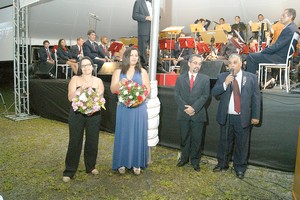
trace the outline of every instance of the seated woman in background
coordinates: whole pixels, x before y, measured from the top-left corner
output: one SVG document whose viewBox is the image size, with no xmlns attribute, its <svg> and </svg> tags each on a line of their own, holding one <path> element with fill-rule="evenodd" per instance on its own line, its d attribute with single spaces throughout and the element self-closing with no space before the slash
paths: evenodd
<svg viewBox="0 0 300 200">
<path fill-rule="evenodd" d="M 59 64 L 66 64 L 70 65 L 74 74 L 77 74 L 78 66 L 76 59 L 73 59 L 71 54 L 67 47 L 64 39 L 60 39 L 58 43 L 58 47 L 57 51 L 58 61 Z"/>
</svg>

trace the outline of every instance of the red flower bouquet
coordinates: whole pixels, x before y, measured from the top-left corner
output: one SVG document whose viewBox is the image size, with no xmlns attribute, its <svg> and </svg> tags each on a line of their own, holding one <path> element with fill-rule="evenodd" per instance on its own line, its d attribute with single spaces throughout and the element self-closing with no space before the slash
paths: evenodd
<svg viewBox="0 0 300 200">
<path fill-rule="evenodd" d="M 138 83 L 131 81 L 126 81 L 126 83 L 121 85 L 119 89 L 118 98 L 119 102 L 124 104 L 125 106 L 130 107 L 136 107 L 140 105 L 140 104 L 144 102 L 148 94 L 148 91 L 145 85 L 139 85 Z"/>
</svg>

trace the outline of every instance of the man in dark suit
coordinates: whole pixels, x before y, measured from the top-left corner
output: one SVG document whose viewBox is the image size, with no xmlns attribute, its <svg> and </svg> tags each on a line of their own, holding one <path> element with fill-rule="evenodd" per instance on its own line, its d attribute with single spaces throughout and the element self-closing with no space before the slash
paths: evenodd
<svg viewBox="0 0 300 200">
<path fill-rule="evenodd" d="M 132 17 L 134 20 L 138 22 L 138 47 L 140 55 L 140 59 L 141 63 L 144 68 L 147 68 L 148 64 L 147 47 L 148 44 L 149 46 L 150 40 L 151 25 L 152 17 L 152 11 L 151 0 L 136 0 L 133 9 Z"/>
<path fill-rule="evenodd" d="M 54 74 L 55 72 L 54 64 L 55 64 L 54 60 L 52 56 L 53 56 L 50 49 L 49 48 L 50 43 L 48 40 L 44 40 L 46 41 L 43 41 L 43 46 L 45 47 L 41 47 L 39 50 L 39 59 L 40 61 L 38 65 L 38 69 L 36 73 L 37 74 L 44 74 L 45 71 L 49 71 L 48 74 L 51 78 L 55 78 Z"/>
<path fill-rule="evenodd" d="M 285 63 L 290 43 L 294 33 L 298 31 L 296 24 L 293 22 L 296 16 L 296 11 L 291 8 L 287 8 L 289 9 L 285 9 L 280 19 L 280 22 L 285 26 L 275 44 L 265 49 L 259 53 L 251 53 L 247 56 L 246 65 L 246 71 L 256 74 L 256 72 L 258 69 L 259 63 Z"/>
<path fill-rule="evenodd" d="M 96 37 L 95 31 L 93 30 L 89 30 L 87 34 L 88 35 L 88 39 L 83 45 L 83 51 L 84 55 L 90 57 L 94 63 L 95 64 L 97 64 L 97 73 L 98 73 L 105 61 L 105 58 L 101 58 L 101 57 L 98 45 L 95 41 Z"/>
<path fill-rule="evenodd" d="M 77 60 L 78 61 L 84 56 L 83 51 L 83 45 L 84 41 L 82 37 L 78 37 L 80 38 L 77 38 L 77 44 L 72 46 L 70 50 L 72 57 L 73 58 Z"/>
<path fill-rule="evenodd" d="M 201 69 L 202 57 L 199 55 L 194 54 L 190 56 L 188 63 L 189 67 L 189 71 L 179 76 L 176 82 L 175 91 L 175 99 L 178 106 L 177 119 L 179 123 L 180 131 L 181 145 L 181 157 L 177 165 L 178 167 L 182 167 L 190 161 L 195 171 L 200 171 L 200 167 L 199 164 L 201 156 L 201 144 L 203 133 L 204 124 L 207 120 L 206 111 L 205 105 L 209 97 L 210 93 L 210 80 L 208 76 L 197 72 Z"/>
<path fill-rule="evenodd" d="M 212 171 L 217 172 L 228 169 L 230 157 L 229 156 L 234 140 L 233 163 L 234 169 L 238 178 L 243 179 L 247 167 L 247 163 L 249 148 L 249 138 L 251 129 L 253 124 L 258 124 L 260 117 L 260 92 L 257 81 L 257 78 L 254 74 L 247 72 L 241 70 L 242 64 L 241 57 L 237 54 L 233 54 L 229 56 L 229 61 L 228 66 L 231 72 L 225 72 L 218 75 L 217 81 L 211 92 L 213 96 L 220 98 L 220 101 L 217 113 L 217 120 L 220 125 L 220 139 L 217 154 L 218 163 Z"/>
</svg>

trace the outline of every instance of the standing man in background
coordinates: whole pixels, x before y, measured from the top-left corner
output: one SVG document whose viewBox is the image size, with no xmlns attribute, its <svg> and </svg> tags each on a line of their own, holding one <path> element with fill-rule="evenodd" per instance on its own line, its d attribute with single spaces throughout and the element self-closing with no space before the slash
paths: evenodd
<svg viewBox="0 0 300 200">
<path fill-rule="evenodd" d="M 150 43 L 151 24 L 152 18 L 152 0 L 136 0 L 133 9 L 132 18 L 136 21 L 138 22 L 138 49 L 140 54 L 140 58 L 141 64 L 146 70 L 148 68 L 148 64 L 147 47 Z"/>
</svg>

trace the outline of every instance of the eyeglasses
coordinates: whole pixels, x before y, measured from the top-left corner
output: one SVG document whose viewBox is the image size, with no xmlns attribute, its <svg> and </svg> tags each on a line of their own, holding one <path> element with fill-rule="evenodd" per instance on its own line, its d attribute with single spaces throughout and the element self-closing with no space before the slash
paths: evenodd
<svg viewBox="0 0 300 200">
<path fill-rule="evenodd" d="M 193 63 L 195 65 L 201 65 L 202 62 L 201 62 L 194 61 L 189 63 Z"/>
<path fill-rule="evenodd" d="M 85 65 L 81 65 L 81 68 L 89 67 L 93 65 L 91 64 L 87 64 Z"/>
</svg>

